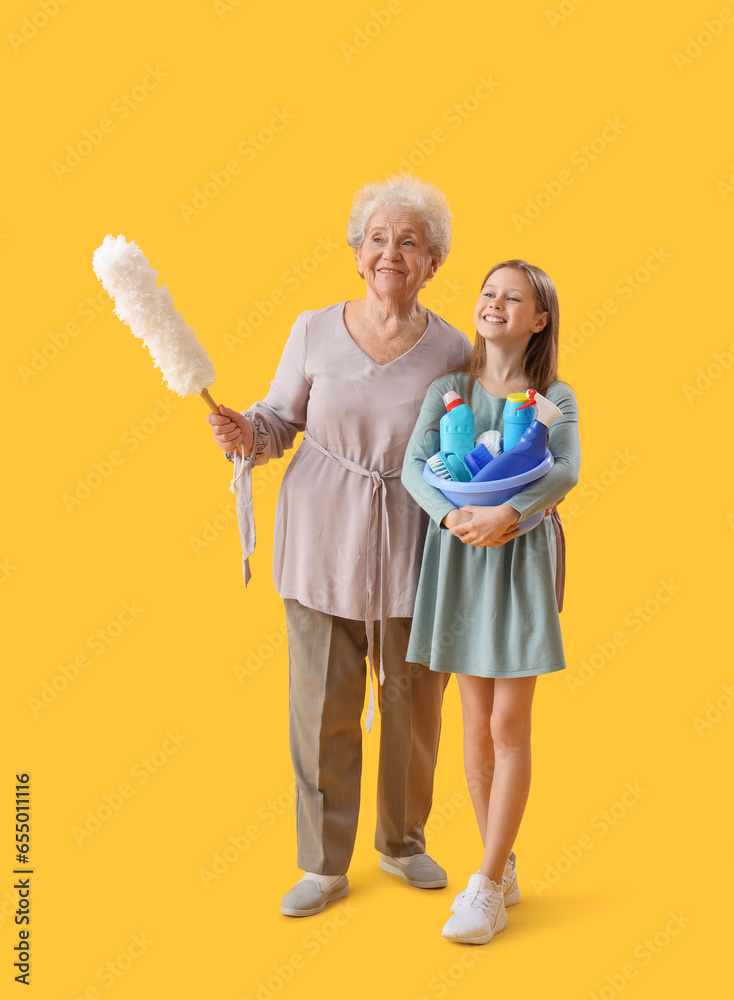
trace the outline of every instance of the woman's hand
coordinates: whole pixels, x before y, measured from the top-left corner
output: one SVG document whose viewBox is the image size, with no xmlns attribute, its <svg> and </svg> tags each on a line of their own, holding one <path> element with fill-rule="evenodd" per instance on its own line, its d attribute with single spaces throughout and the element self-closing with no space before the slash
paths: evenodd
<svg viewBox="0 0 734 1000">
<path fill-rule="evenodd" d="M 235 451 L 240 444 L 244 445 L 245 455 L 249 455 L 252 449 L 254 441 L 254 433 L 252 423 L 244 418 L 241 413 L 219 404 L 219 414 L 212 413 L 208 414 L 208 420 L 211 426 L 216 444 L 226 452 Z"/>
<path fill-rule="evenodd" d="M 459 510 L 471 514 L 471 519 L 448 529 L 450 533 L 459 537 L 462 542 L 479 547 L 499 547 L 518 535 L 518 512 L 506 504 L 496 506 L 479 506 L 467 505 Z"/>
</svg>

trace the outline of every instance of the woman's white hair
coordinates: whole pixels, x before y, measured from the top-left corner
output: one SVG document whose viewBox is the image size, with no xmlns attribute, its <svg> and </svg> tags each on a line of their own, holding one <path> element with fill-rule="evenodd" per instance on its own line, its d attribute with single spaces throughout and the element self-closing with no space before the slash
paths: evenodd
<svg viewBox="0 0 734 1000">
<path fill-rule="evenodd" d="M 450 251 L 452 219 L 446 198 L 438 188 L 406 172 L 384 180 L 365 185 L 356 194 L 347 225 L 347 241 L 355 251 L 362 246 L 370 219 L 376 212 L 393 210 L 410 211 L 419 214 L 424 220 L 430 254 L 439 258 L 439 264 L 443 263 Z"/>
</svg>

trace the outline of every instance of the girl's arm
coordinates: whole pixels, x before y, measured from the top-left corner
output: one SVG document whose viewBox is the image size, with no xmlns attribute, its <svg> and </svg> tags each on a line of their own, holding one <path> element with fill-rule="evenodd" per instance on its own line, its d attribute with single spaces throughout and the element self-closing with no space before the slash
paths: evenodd
<svg viewBox="0 0 734 1000">
<path fill-rule="evenodd" d="M 423 469 L 427 459 L 438 452 L 440 443 L 439 422 L 446 411 L 443 401 L 441 391 L 434 382 L 427 391 L 418 419 L 408 443 L 404 459 L 401 480 L 406 489 L 416 501 L 440 527 L 447 514 L 453 511 L 460 513 L 454 505 L 437 489 L 429 485 L 423 478 Z"/>
<path fill-rule="evenodd" d="M 505 502 L 517 512 L 521 521 L 551 506 L 567 494 L 578 483 L 580 462 L 580 445 L 578 427 L 578 410 L 574 394 L 568 386 L 559 385 L 548 391 L 547 398 L 560 408 L 564 415 L 553 422 L 548 431 L 548 446 L 556 462 L 547 474 Z"/>
</svg>

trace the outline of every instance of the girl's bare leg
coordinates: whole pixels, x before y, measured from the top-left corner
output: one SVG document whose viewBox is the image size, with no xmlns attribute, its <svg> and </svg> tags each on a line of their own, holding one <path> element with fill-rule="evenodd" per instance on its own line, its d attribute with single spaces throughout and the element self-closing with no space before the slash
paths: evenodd
<svg viewBox="0 0 734 1000">
<path fill-rule="evenodd" d="M 485 843 L 487 820 L 495 764 L 494 749 L 491 734 L 490 722 L 494 696 L 494 679 L 469 677 L 457 673 L 462 705 L 464 770 L 483 845 Z"/>
<path fill-rule="evenodd" d="M 465 726 L 464 741 L 469 750 L 468 781 L 470 771 L 476 787 L 469 786 L 485 848 L 480 871 L 501 886 L 504 867 L 518 832 L 529 793 L 531 773 L 531 752 L 530 741 L 532 701 L 537 677 L 490 679 L 458 674 Z M 478 817 L 486 794 L 487 804 L 484 822 Z M 491 768 L 493 772 L 488 784 L 481 777 Z M 488 740 L 493 750 L 488 750 Z"/>
</svg>

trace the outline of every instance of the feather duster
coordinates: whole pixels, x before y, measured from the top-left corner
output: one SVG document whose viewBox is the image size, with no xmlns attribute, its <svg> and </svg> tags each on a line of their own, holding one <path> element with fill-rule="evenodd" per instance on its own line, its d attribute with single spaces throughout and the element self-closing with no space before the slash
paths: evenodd
<svg viewBox="0 0 734 1000">
<path fill-rule="evenodd" d="M 161 370 L 168 388 L 181 396 L 201 395 L 212 412 L 219 414 L 219 409 L 207 389 L 215 380 L 214 368 L 208 355 L 178 311 L 165 284 L 157 287 L 158 275 L 138 246 L 121 235 L 114 237 L 108 234 L 93 255 L 93 267 L 96 275 L 115 303 L 115 313 L 143 343 L 153 358 L 155 366 Z M 243 460 L 239 471 L 232 481 L 231 491 L 236 493 L 235 484 L 246 467 L 244 448 L 240 443 L 239 452 Z"/>
<path fill-rule="evenodd" d="M 156 367 L 160 369 L 169 389 L 182 396 L 197 394 L 203 396 L 214 412 L 219 412 L 206 389 L 215 381 L 214 368 L 208 355 L 177 309 L 165 284 L 158 288 L 158 275 L 135 242 L 127 242 L 122 235 L 115 237 L 108 235 L 93 254 L 93 268 L 102 285 L 115 302 L 115 313 L 143 343 L 153 358 Z"/>
</svg>

